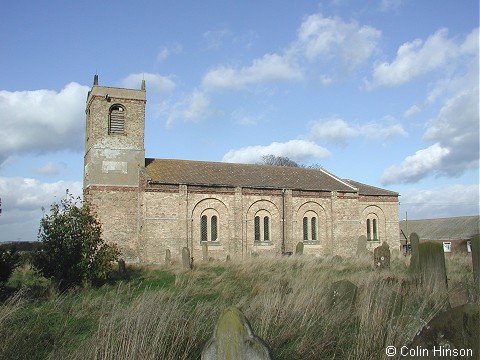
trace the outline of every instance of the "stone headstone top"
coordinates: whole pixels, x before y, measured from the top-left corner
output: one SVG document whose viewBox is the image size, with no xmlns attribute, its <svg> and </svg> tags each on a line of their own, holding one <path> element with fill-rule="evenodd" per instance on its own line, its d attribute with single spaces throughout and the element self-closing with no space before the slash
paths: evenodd
<svg viewBox="0 0 480 360">
<path fill-rule="evenodd" d="M 255 336 L 247 319 L 241 311 L 234 307 L 229 307 L 222 312 L 216 325 L 214 337 L 207 342 L 203 349 L 201 356 L 201 360 L 218 360 L 222 359 L 241 360 L 271 360 L 270 352 L 263 340 Z"/>
<path fill-rule="evenodd" d="M 390 251 L 389 246 L 386 242 L 383 242 L 383 244 L 375 249 L 374 252 L 374 264 L 375 268 L 381 270 L 390 268 L 390 259 L 391 255 Z"/>
</svg>

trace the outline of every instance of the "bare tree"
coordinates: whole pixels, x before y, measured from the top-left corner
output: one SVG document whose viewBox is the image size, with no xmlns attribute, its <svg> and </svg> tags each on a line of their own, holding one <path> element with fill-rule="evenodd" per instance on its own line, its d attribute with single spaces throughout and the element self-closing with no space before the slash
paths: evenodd
<svg viewBox="0 0 480 360">
<path fill-rule="evenodd" d="M 298 163 L 292 160 L 287 157 L 282 156 L 278 156 L 271 154 L 267 155 L 263 155 L 260 164 L 278 166 L 283 166 L 296 167 L 312 169 L 320 169 L 323 167 L 319 164 L 315 163 L 307 166 L 302 164 L 298 164 Z"/>
</svg>

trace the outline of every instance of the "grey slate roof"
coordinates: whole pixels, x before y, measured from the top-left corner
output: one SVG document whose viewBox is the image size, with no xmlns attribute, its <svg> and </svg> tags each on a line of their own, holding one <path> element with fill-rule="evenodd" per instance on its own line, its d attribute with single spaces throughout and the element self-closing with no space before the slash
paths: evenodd
<svg viewBox="0 0 480 360">
<path fill-rule="evenodd" d="M 383 189 L 358 182 L 348 179 L 344 179 L 344 181 L 348 183 L 357 188 L 360 195 L 375 196 L 398 196 L 398 193 L 393 191 Z"/>
<path fill-rule="evenodd" d="M 405 240 L 404 234 L 410 234 L 414 232 L 418 234 L 421 240 L 461 240 L 470 239 L 475 235 L 480 233 L 480 216 L 465 216 L 463 217 L 441 218 L 436 219 L 416 220 L 408 220 L 408 231 L 407 228 L 407 222 L 403 220 L 399 222 L 401 238 L 399 239 Z"/>
<path fill-rule="evenodd" d="M 219 186 L 284 189 L 318 190 L 348 192 L 357 192 L 356 187 L 322 169 L 311 169 L 294 167 L 230 163 L 164 159 L 156 159 L 146 158 L 145 163 L 146 170 L 153 183 L 201 185 Z"/>
</svg>

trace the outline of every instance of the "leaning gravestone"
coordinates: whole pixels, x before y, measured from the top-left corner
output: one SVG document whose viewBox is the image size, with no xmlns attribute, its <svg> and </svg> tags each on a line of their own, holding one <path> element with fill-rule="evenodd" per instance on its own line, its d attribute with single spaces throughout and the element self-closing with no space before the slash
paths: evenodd
<svg viewBox="0 0 480 360">
<path fill-rule="evenodd" d="M 171 254 L 170 249 L 166 249 L 165 256 L 165 263 L 166 265 L 170 265 L 171 263 Z"/>
<path fill-rule="evenodd" d="M 446 286 L 447 279 L 446 274 L 445 255 L 444 257 L 443 243 L 425 242 L 420 244 L 419 245 L 419 273 L 422 284 L 427 285 L 437 285 Z"/>
<path fill-rule="evenodd" d="M 234 307 L 229 307 L 222 312 L 216 325 L 214 336 L 206 344 L 203 349 L 201 356 L 201 360 L 218 360 L 222 359 L 241 360 L 271 360 L 270 352 L 263 340 L 255 336 L 247 319 L 240 310 Z"/>
<path fill-rule="evenodd" d="M 192 267 L 192 266 L 189 248 L 185 247 L 182 250 L 182 261 L 183 267 L 187 269 L 191 269 Z"/>
<path fill-rule="evenodd" d="M 208 255 L 208 245 L 205 243 L 203 243 L 202 246 L 202 260 L 206 262 L 207 261 L 209 260 Z"/>
<path fill-rule="evenodd" d="M 357 241 L 357 247 L 356 256 L 358 257 L 363 255 L 368 254 L 367 245 L 367 239 L 365 235 L 363 235 L 359 237 Z"/>
<path fill-rule="evenodd" d="M 125 274 L 126 272 L 126 265 L 124 259 L 119 259 L 118 262 L 118 272 L 121 274 Z"/>
<path fill-rule="evenodd" d="M 471 241 L 472 261 L 474 277 L 474 281 L 478 288 L 480 289 L 480 235 L 477 235 L 473 237 Z"/>
<path fill-rule="evenodd" d="M 335 282 L 331 284 L 328 294 L 328 307 L 335 307 L 340 305 L 347 307 L 351 306 L 355 301 L 357 293 L 357 286 L 351 282 L 347 280 L 341 280 Z"/>
<path fill-rule="evenodd" d="M 295 255 L 300 256 L 298 255 L 303 255 L 304 247 L 304 243 L 302 242 L 298 242 L 300 243 L 297 243 L 295 251 Z"/>
<path fill-rule="evenodd" d="M 404 346 L 404 349 L 411 351 L 403 351 L 404 355 L 401 359 L 480 359 L 479 343 L 480 315 L 480 309 L 477 304 L 466 304 L 446 311 L 438 315 L 434 318 L 416 335 L 411 344 Z"/>
<path fill-rule="evenodd" d="M 380 270 L 389 269 L 390 267 L 390 258 L 391 256 L 389 246 L 386 242 L 382 242 L 384 243 L 380 246 L 374 249 L 374 264 L 375 268 Z"/>
<path fill-rule="evenodd" d="M 411 252 L 410 267 L 410 271 L 415 273 L 418 272 L 419 268 L 419 237 L 416 233 L 412 233 L 410 236 Z"/>
</svg>

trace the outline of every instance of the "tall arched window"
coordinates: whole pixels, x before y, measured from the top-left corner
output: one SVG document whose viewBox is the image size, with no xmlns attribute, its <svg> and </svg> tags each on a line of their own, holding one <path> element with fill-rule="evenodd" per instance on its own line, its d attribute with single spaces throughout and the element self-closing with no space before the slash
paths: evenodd
<svg viewBox="0 0 480 360">
<path fill-rule="evenodd" d="M 217 241 L 218 239 L 218 234 L 217 219 L 218 219 L 216 215 L 215 215 L 211 217 L 211 241 Z"/>
<path fill-rule="evenodd" d="M 303 239 L 304 241 L 308 240 L 308 219 L 309 218 L 305 217 L 303 219 Z"/>
<path fill-rule="evenodd" d="M 210 241 L 214 242 L 219 240 L 218 227 L 218 215 L 209 215 L 212 213 L 202 214 L 200 221 L 200 241 L 203 242 Z"/>
<path fill-rule="evenodd" d="M 207 241 L 208 237 L 207 217 L 206 215 L 205 215 L 204 214 L 201 218 L 201 241 Z"/>
<path fill-rule="evenodd" d="M 303 240 L 306 241 L 317 241 L 318 239 L 317 219 L 317 214 L 312 211 L 308 211 L 303 218 Z"/>
<path fill-rule="evenodd" d="M 110 108 L 109 117 L 109 134 L 124 134 L 125 132 L 125 109 L 122 105 L 115 104 Z"/>
<path fill-rule="evenodd" d="M 266 242 L 270 241 L 270 217 L 268 216 L 263 216 L 263 228 L 261 225 L 261 217 L 257 215 L 254 219 L 254 240 L 257 242 L 262 241 L 266 241 Z"/>
<path fill-rule="evenodd" d="M 378 229 L 378 219 L 377 219 L 375 214 L 371 214 L 366 220 L 366 226 L 367 240 L 373 241 L 377 241 L 379 240 Z"/>
</svg>

